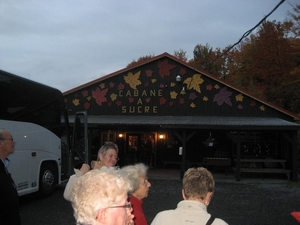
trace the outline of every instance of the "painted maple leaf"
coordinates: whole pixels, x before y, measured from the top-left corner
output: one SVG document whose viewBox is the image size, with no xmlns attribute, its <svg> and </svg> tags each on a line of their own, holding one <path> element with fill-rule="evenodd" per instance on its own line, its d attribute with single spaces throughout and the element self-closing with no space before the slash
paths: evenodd
<svg viewBox="0 0 300 225">
<path fill-rule="evenodd" d="M 168 60 L 166 59 L 162 61 L 159 61 L 158 63 L 159 73 L 162 78 L 170 76 L 170 70 L 171 70 L 177 66 L 169 64 L 168 65 Z"/>
<path fill-rule="evenodd" d="M 170 85 L 170 87 L 175 87 L 176 85 L 176 83 L 175 82 L 171 82 Z"/>
<path fill-rule="evenodd" d="M 125 82 L 133 89 L 137 89 L 137 86 L 140 85 L 141 85 L 141 81 L 139 80 L 141 71 L 138 72 L 134 74 L 131 72 L 128 73 L 127 76 L 125 74 L 124 78 Z"/>
<path fill-rule="evenodd" d="M 252 107 L 256 106 L 256 102 L 252 100 L 250 103 L 251 108 Z"/>
<path fill-rule="evenodd" d="M 123 83 L 120 83 L 118 86 L 118 90 L 124 90 L 125 86 Z"/>
<path fill-rule="evenodd" d="M 240 103 L 237 107 L 237 108 L 242 110 L 243 108 L 243 107 Z"/>
<path fill-rule="evenodd" d="M 87 111 L 89 109 L 91 104 L 87 102 L 84 104 L 84 107 Z"/>
<path fill-rule="evenodd" d="M 80 103 L 79 99 L 75 99 L 72 101 L 75 106 L 78 106 Z"/>
<path fill-rule="evenodd" d="M 197 97 L 195 93 L 196 92 L 191 92 L 193 93 L 190 93 L 189 99 L 191 100 L 195 100 Z"/>
<path fill-rule="evenodd" d="M 241 93 L 237 95 L 236 94 L 235 98 L 238 103 L 238 101 L 242 102 L 244 97 Z"/>
<path fill-rule="evenodd" d="M 164 105 L 165 104 L 167 100 L 163 97 L 162 97 L 159 99 L 160 105 Z"/>
<path fill-rule="evenodd" d="M 232 96 L 232 92 L 228 91 L 226 87 L 223 87 L 219 92 L 219 93 L 214 96 L 213 102 L 217 102 L 218 106 L 220 106 L 224 103 L 226 103 L 228 105 L 232 106 L 232 105 L 230 98 L 231 94 Z"/>
<path fill-rule="evenodd" d="M 193 101 L 190 105 L 191 108 L 196 108 L 195 102 L 194 104 Z"/>
<path fill-rule="evenodd" d="M 184 68 L 180 68 L 179 74 L 182 76 L 182 75 L 186 74 L 186 69 Z"/>
<path fill-rule="evenodd" d="M 129 97 L 128 99 L 129 103 L 133 103 L 134 102 L 134 98 L 133 97 Z"/>
<path fill-rule="evenodd" d="M 170 91 L 170 95 L 171 99 L 176 99 L 178 94 L 178 93 L 174 91 Z"/>
<path fill-rule="evenodd" d="M 207 90 L 211 91 L 213 87 L 212 86 L 211 84 L 210 84 L 206 86 L 206 90 Z"/>
<path fill-rule="evenodd" d="M 206 96 L 204 96 L 203 99 L 203 101 L 208 101 L 208 97 Z"/>
<path fill-rule="evenodd" d="M 110 89 L 111 87 L 112 89 L 115 85 L 115 83 L 111 82 L 109 84 Z"/>
<path fill-rule="evenodd" d="M 146 70 L 146 75 L 147 77 L 151 77 L 153 72 L 152 70 Z"/>
<path fill-rule="evenodd" d="M 104 84 L 106 83 L 103 83 L 99 84 L 99 87 L 102 89 L 104 89 L 106 85 Z"/>
<path fill-rule="evenodd" d="M 114 102 L 117 98 L 117 94 L 113 93 L 110 95 L 111 100 Z"/>
<path fill-rule="evenodd" d="M 185 103 L 185 102 L 184 98 L 180 98 L 179 103 L 180 105 L 181 103 L 181 105 Z"/>
<path fill-rule="evenodd" d="M 82 95 L 83 97 L 87 97 L 88 95 L 88 90 L 84 90 L 83 92 L 82 90 Z"/>
<path fill-rule="evenodd" d="M 220 86 L 217 84 L 213 87 L 218 90 L 219 88 L 220 90 Z"/>
<path fill-rule="evenodd" d="M 202 79 L 200 74 L 194 74 L 193 76 L 186 79 L 185 79 L 183 83 L 187 85 L 187 89 L 190 90 L 192 89 L 198 92 L 199 93 L 201 93 L 200 85 L 204 82 L 204 79 Z"/>
<path fill-rule="evenodd" d="M 92 96 L 96 101 L 96 102 L 99 106 L 103 106 L 102 105 L 103 102 L 107 102 L 107 100 L 106 95 L 108 90 L 107 88 L 103 90 L 99 89 L 101 88 L 97 88 L 93 91 L 92 92 Z"/>
</svg>

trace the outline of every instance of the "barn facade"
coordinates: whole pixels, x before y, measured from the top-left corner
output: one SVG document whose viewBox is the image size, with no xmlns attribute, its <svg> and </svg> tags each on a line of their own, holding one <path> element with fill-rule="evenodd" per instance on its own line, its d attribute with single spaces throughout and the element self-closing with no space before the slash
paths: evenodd
<svg viewBox="0 0 300 225">
<path fill-rule="evenodd" d="M 138 162 L 143 162 L 153 168 L 166 168 L 174 166 L 179 166 L 181 178 L 185 169 L 191 166 L 207 165 L 233 168 L 236 173 L 236 177 L 238 181 L 243 173 L 281 173 L 292 181 L 297 181 L 298 159 L 299 151 L 298 147 L 297 134 L 300 127 L 298 117 L 292 113 L 260 99 L 204 71 L 197 70 L 168 53 L 163 53 L 143 63 L 126 68 L 77 87 L 64 93 L 66 106 L 69 114 L 69 120 L 74 121 L 75 112 L 82 111 L 88 112 L 88 131 L 92 141 L 91 147 L 93 158 L 101 145 L 108 140 L 117 143 L 119 147 L 120 166 Z"/>
</svg>

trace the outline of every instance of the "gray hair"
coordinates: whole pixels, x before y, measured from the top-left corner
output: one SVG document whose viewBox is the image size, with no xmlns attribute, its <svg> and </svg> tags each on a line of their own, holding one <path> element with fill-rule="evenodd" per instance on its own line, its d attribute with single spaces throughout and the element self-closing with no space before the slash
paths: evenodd
<svg viewBox="0 0 300 225">
<path fill-rule="evenodd" d="M 71 199 L 73 210 L 74 208 L 74 216 L 78 224 L 98 224 L 95 219 L 98 210 L 115 205 L 121 204 L 122 197 L 128 193 L 131 188 L 130 183 L 115 170 L 107 169 L 96 169 L 88 172 L 82 176 L 78 178 L 73 187 Z"/>
<path fill-rule="evenodd" d="M 100 152 L 104 157 L 106 154 L 108 149 L 112 149 L 116 150 L 117 154 L 119 150 L 117 145 L 115 143 L 111 142 L 105 142 L 104 145 L 102 145 L 98 151 L 97 158 L 97 160 L 99 160 L 99 156 Z"/>
<path fill-rule="evenodd" d="M 139 188 L 140 182 L 140 177 L 144 176 L 147 177 L 148 166 L 142 163 L 140 163 L 133 165 L 129 165 L 124 167 L 119 170 L 119 173 L 128 180 L 131 184 L 132 188 L 131 193 L 135 191 Z"/>
<path fill-rule="evenodd" d="M 4 128 L 0 128 L 0 140 L 4 139 L 3 138 L 3 134 L 4 132 L 8 132 L 9 134 L 9 131 Z"/>
</svg>

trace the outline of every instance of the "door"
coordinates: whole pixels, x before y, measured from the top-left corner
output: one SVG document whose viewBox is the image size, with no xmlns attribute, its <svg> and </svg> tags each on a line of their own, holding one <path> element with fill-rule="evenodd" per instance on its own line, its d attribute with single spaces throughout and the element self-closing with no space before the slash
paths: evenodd
<svg viewBox="0 0 300 225">
<path fill-rule="evenodd" d="M 155 134 L 150 132 L 144 133 L 145 132 L 141 132 L 137 133 L 128 133 L 126 139 L 126 145 L 125 164 L 127 164 L 144 163 L 145 165 L 152 166 L 153 153 L 155 144 L 154 138 Z"/>
</svg>

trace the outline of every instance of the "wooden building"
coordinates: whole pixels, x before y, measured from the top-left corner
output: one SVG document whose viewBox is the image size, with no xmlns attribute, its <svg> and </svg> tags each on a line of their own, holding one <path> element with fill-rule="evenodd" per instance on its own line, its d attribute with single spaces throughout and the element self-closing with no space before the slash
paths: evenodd
<svg viewBox="0 0 300 225">
<path fill-rule="evenodd" d="M 64 93 L 65 102 L 72 122 L 77 111 L 87 111 L 89 131 L 92 142 L 91 148 L 94 156 L 104 141 L 110 140 L 117 143 L 120 149 L 120 166 L 132 163 L 143 162 L 154 168 L 162 168 L 178 164 L 181 169 L 181 178 L 186 168 L 197 165 L 216 165 L 233 167 L 236 172 L 236 177 L 239 181 L 241 173 L 255 172 L 278 173 L 286 174 L 293 181 L 297 181 L 298 153 L 297 133 L 300 128 L 298 116 L 271 103 L 263 101 L 256 97 L 204 71 L 197 70 L 166 52 L 145 62 L 118 71 L 72 89 Z"/>
</svg>

